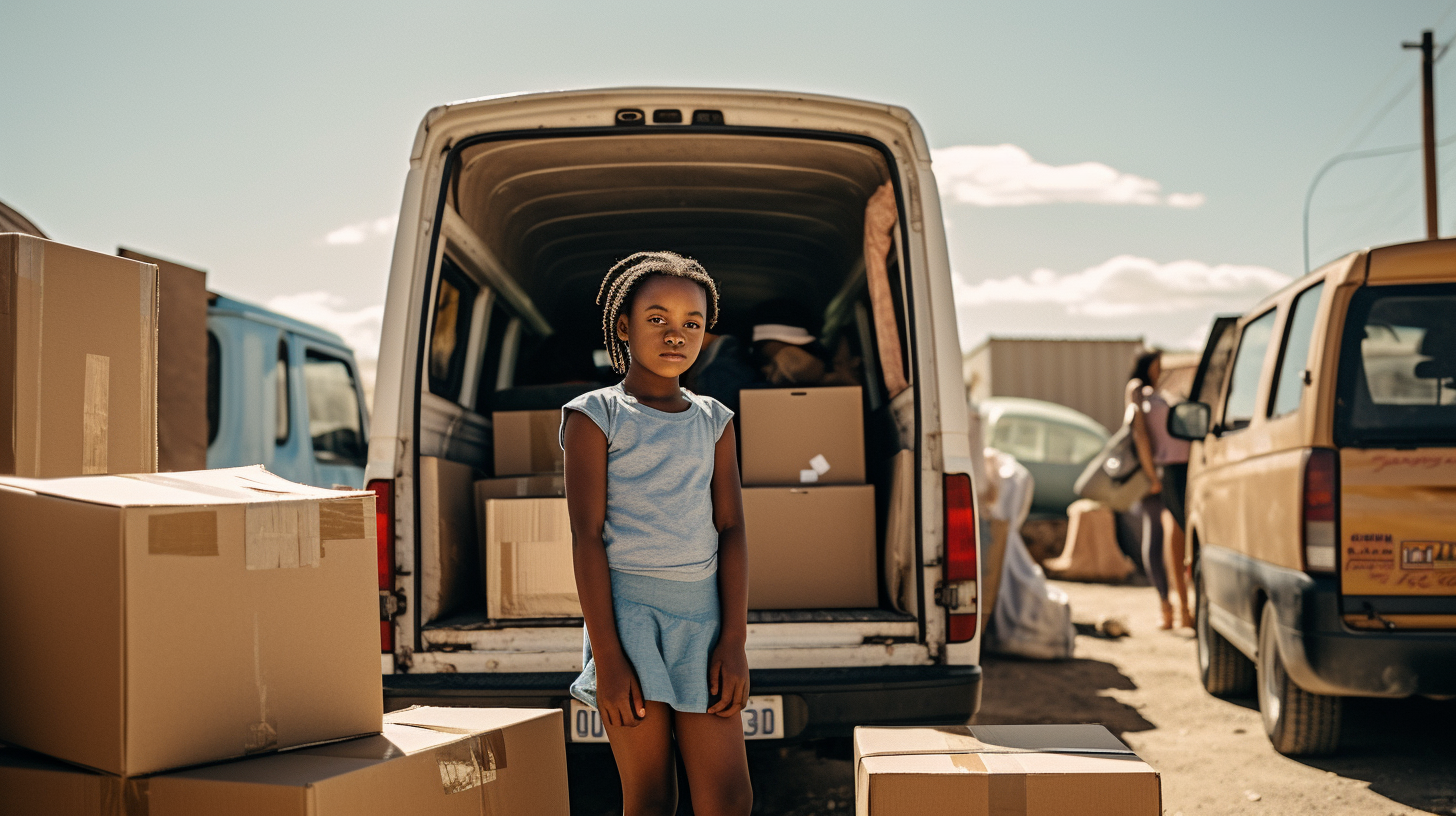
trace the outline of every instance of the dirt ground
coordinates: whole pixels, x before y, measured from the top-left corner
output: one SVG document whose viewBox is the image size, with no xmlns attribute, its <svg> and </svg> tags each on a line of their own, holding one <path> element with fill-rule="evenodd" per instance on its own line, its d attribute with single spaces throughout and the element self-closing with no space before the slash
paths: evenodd
<svg viewBox="0 0 1456 816">
<path fill-rule="evenodd" d="M 1060 663 L 986 657 L 983 707 L 977 723 L 1104 723 L 1161 773 L 1166 814 L 1319 814 L 1323 816 L 1403 814 L 1456 814 L 1456 702 L 1347 700 L 1341 751 L 1332 758 L 1297 760 L 1275 754 L 1264 735 L 1254 699 L 1223 701 L 1206 694 L 1198 683 L 1192 630 L 1158 631 L 1156 598 L 1147 586 L 1057 583 L 1070 594 L 1075 620 L 1089 622 L 1115 615 L 1127 621 L 1131 636 L 1114 640 L 1078 635 L 1075 659 Z M 853 810 L 853 779 L 847 744 L 779 748 L 757 744 L 750 753 L 757 813 L 779 816 L 835 816 Z M 597 816 L 620 808 L 610 756 L 603 753 L 571 759 L 573 813 Z M 691 812 L 685 801 L 680 813 Z"/>
</svg>

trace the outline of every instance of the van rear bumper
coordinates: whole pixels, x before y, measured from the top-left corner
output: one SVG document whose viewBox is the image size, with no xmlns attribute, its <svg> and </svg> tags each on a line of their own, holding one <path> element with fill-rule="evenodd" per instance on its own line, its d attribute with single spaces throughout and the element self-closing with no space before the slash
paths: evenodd
<svg viewBox="0 0 1456 816">
<path fill-rule="evenodd" d="M 980 666 L 930 666 L 752 670 L 750 680 L 753 695 L 783 695 L 786 741 L 850 736 L 856 725 L 901 725 L 964 724 L 980 708 L 982 672 Z M 570 698 L 567 689 L 576 673 L 446 673 L 385 675 L 384 680 L 385 710 L 390 711 L 413 705 L 505 707 L 568 707 Z"/>
</svg>

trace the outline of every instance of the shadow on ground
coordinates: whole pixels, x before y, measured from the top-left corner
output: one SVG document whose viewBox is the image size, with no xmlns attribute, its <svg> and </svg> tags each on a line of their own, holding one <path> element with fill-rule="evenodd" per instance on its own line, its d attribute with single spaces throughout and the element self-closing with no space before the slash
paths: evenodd
<svg viewBox="0 0 1456 816">
<path fill-rule="evenodd" d="M 1106 690 L 1130 691 L 1138 687 L 1113 664 L 1097 660 L 1079 659 L 1052 662 L 1023 660 L 987 655 L 983 661 L 983 702 L 975 722 L 987 724 L 1074 723 L 1100 723 L 1117 735 L 1150 730 L 1155 727 L 1134 708 L 1101 693 Z"/>
<path fill-rule="evenodd" d="M 1344 702 L 1344 715 L 1339 753 L 1334 756 L 1300 759 L 1306 764 L 1346 778 L 1368 782 L 1371 791 L 1408 806 L 1437 813 L 1456 813 L 1456 706 L 1456 701 L 1436 701 L 1424 698 L 1398 700 L 1347 698 Z"/>
</svg>

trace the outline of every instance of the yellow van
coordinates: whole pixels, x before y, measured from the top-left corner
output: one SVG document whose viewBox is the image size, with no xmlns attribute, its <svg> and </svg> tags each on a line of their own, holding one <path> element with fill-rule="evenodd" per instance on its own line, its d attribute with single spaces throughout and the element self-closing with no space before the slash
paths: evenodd
<svg viewBox="0 0 1456 816">
<path fill-rule="evenodd" d="M 1355 252 L 1325 266 L 1267 298 L 1244 316 L 1216 320 L 1197 373 L 1190 400 L 1170 412 L 1169 432 L 1194 441 L 1189 465 L 1187 524 L 1197 597 L 1196 628 L 1201 679 L 1210 693 L 1235 696 L 1255 689 L 1266 729 L 1276 749 L 1291 756 L 1332 752 L 1338 745 L 1342 697 L 1456 696 L 1456 240 L 1432 240 Z"/>
</svg>

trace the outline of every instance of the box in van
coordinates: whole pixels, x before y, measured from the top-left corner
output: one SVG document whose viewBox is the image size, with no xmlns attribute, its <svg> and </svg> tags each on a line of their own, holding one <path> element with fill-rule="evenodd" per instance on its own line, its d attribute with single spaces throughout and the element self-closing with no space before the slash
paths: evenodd
<svg viewBox="0 0 1456 816">
<path fill-rule="evenodd" d="M 743 485 L 754 486 L 805 483 L 840 484 L 863 484 L 865 479 L 864 432 L 861 389 L 855 385 L 817 388 L 747 389 L 740 393 L 741 470 Z"/>
<path fill-rule="evenodd" d="M 563 452 L 559 437 L 562 415 L 559 409 L 524 411 L 499 411 L 492 413 L 495 473 L 499 476 L 523 475 L 545 473 L 561 473 L 563 469 Z"/>
<path fill-rule="evenodd" d="M 1294 755 L 1328 753 L 1338 747 L 1343 697 L 1456 696 L 1456 410 L 1456 240 L 1432 240 L 1357 251 L 1326 265 L 1258 303 L 1246 315 L 1216 320 L 1193 384 L 1192 399 L 1170 411 L 1169 432 L 1194 440 L 1189 461 L 1187 524 L 1198 603 L 1195 612 L 1200 676 L 1206 689 L 1215 694 L 1256 693 L 1266 730 L 1277 750 Z"/>
<path fill-rule="evenodd" d="M 668 249 L 698 259 L 720 284 L 722 321 L 714 331 L 750 345 L 752 310 L 773 300 L 794 299 L 815 321 L 811 334 L 854 361 L 859 422 L 839 423 L 839 442 L 861 450 L 862 474 L 832 449 L 795 454 L 790 485 L 820 452 L 830 464 L 826 479 L 848 472 L 864 484 L 862 507 L 876 553 L 889 540 L 897 558 L 856 561 L 861 608 L 750 609 L 747 650 L 755 693 L 783 707 L 782 738 L 847 737 L 854 723 L 965 721 L 979 705 L 978 553 L 970 448 L 948 256 L 927 143 L 913 115 L 899 107 L 799 93 L 665 88 L 639 88 L 525 94 L 446 105 L 428 113 L 412 145 L 386 304 L 367 478 L 380 501 L 381 656 L 390 708 L 442 699 L 477 705 L 567 705 L 567 688 L 581 667 L 581 618 L 501 618 L 492 611 L 490 596 L 420 603 L 441 588 L 425 585 L 421 565 L 426 494 L 418 477 L 422 460 L 434 456 L 476 468 L 485 480 L 514 476 L 496 469 L 497 417 L 506 412 L 552 412 L 552 443 L 562 405 L 583 393 L 618 382 L 605 362 L 597 290 L 605 271 L 636 250 Z M 891 502 L 892 460 L 902 450 L 912 459 L 901 499 Z M 827 529 L 806 532 L 805 548 L 830 546 Z M 464 539 L 442 546 L 477 547 Z"/>
<path fill-rule="evenodd" d="M 0 740 L 112 774 L 133 775 L 377 732 L 381 721 L 380 682 L 372 661 L 375 555 L 373 548 L 373 496 L 295 485 L 256 467 L 182 473 L 48 479 L 0 478 L 0 618 L 0 649 L 7 657 L 0 665 Z"/>
<path fill-rule="evenodd" d="M 17 233 L 0 234 L 0 473 L 42 478 L 114 473 L 145 473 L 157 470 L 157 266 Z"/>
<path fill-rule="evenodd" d="M 747 487 L 742 490 L 748 549 L 750 608 L 761 610 L 802 609 L 873 608 L 879 606 L 875 535 L 874 488 L 867 485 L 828 485 L 809 487 Z"/>
</svg>

